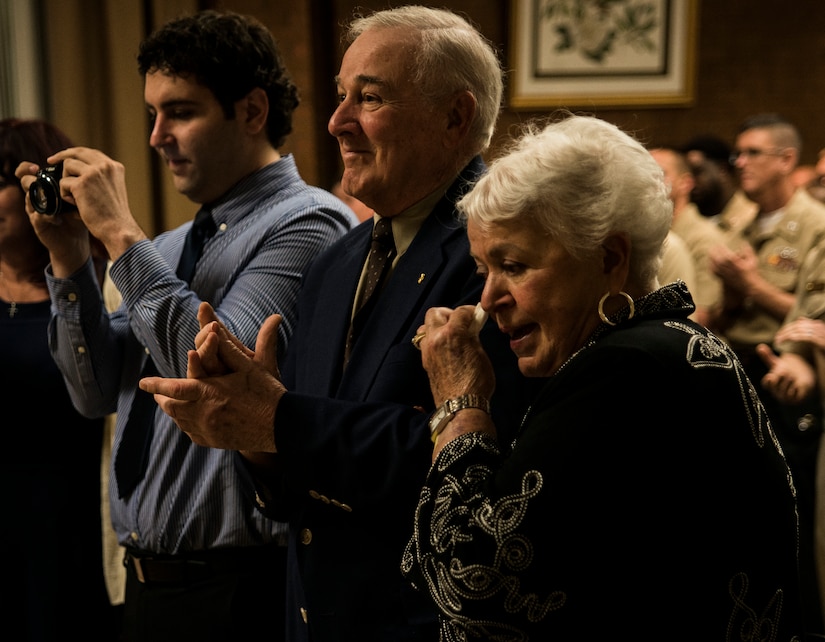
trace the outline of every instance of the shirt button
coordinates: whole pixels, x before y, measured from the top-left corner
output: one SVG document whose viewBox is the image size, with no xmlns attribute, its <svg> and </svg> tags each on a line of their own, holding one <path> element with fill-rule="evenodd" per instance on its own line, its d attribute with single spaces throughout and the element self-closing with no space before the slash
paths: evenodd
<svg viewBox="0 0 825 642">
<path fill-rule="evenodd" d="M 71 302 L 76 302 L 78 298 L 76 293 L 72 292 L 73 293 L 69 293 L 67 299 Z"/>
</svg>

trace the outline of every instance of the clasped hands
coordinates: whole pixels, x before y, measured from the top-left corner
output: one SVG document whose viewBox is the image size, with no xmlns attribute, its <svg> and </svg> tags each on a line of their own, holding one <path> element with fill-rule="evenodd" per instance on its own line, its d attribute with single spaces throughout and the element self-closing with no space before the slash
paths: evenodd
<svg viewBox="0 0 825 642">
<path fill-rule="evenodd" d="M 277 360 L 278 330 L 281 320 L 280 314 L 266 318 L 259 331 L 254 352 L 247 348 L 219 321 L 211 305 L 203 301 L 198 309 L 198 319 L 201 329 L 195 339 L 195 349 L 188 351 L 187 378 L 145 377 L 138 383 L 141 389 L 152 394 L 160 407 L 195 444 L 215 448 L 260 453 L 277 453 L 274 437 L 274 418 L 278 403 L 286 390 L 281 382 Z"/>
<path fill-rule="evenodd" d="M 760 383 L 780 401 L 787 404 L 799 404 L 811 395 L 818 383 L 816 371 L 811 363 L 804 357 L 793 352 L 785 352 L 777 356 L 767 344 L 760 344 L 756 350 L 769 370 Z M 774 337 L 774 344 L 780 344 L 786 342 L 808 342 L 813 350 L 822 353 L 825 349 L 825 323 L 821 320 L 801 317 L 781 327 Z"/>
<path fill-rule="evenodd" d="M 711 270 L 722 283 L 723 287 L 723 306 L 726 311 L 732 311 L 737 310 L 743 306 L 748 298 L 757 288 L 757 282 L 759 278 L 758 265 L 758 259 L 752 247 L 747 243 L 743 243 L 736 252 L 723 245 L 712 247 L 708 254 Z"/>
<path fill-rule="evenodd" d="M 735 291 L 746 294 L 751 285 L 751 281 L 758 273 L 758 258 L 752 247 L 748 244 L 743 244 L 736 252 L 722 245 L 713 247 L 708 254 L 713 273 L 722 280 L 726 287 Z"/>
</svg>

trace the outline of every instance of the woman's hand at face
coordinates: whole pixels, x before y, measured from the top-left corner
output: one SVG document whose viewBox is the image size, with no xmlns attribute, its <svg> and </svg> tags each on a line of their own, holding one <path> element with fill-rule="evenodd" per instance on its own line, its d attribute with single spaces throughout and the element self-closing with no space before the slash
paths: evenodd
<svg viewBox="0 0 825 642">
<path fill-rule="evenodd" d="M 426 333 L 419 344 L 422 354 L 422 363 L 429 377 L 436 407 L 448 399 L 471 393 L 478 394 L 490 400 L 495 388 L 495 377 L 491 363 L 481 344 L 478 333 L 479 317 L 474 306 L 460 306 L 454 310 L 444 307 L 432 308 L 426 313 L 424 325 L 419 328 L 419 333 Z"/>
<path fill-rule="evenodd" d="M 453 310 L 446 308 L 432 308 L 426 313 L 424 325 L 419 328 L 418 336 L 424 335 L 417 344 L 422 352 L 422 362 L 428 374 L 436 408 L 448 400 L 467 394 L 477 394 L 489 400 L 495 389 L 495 377 L 492 365 L 479 340 L 479 332 L 486 319 L 486 314 L 477 306 L 463 306 Z M 496 432 L 491 416 L 483 410 L 469 408 L 456 413 L 435 437 L 432 458 L 433 463 L 443 448 L 454 439 L 470 432 L 484 431 L 495 438 Z"/>
</svg>

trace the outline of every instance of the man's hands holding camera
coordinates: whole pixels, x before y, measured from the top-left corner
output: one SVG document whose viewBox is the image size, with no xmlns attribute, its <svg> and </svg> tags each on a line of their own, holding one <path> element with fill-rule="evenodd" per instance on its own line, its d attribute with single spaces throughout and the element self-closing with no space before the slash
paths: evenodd
<svg viewBox="0 0 825 642">
<path fill-rule="evenodd" d="M 35 179 L 31 184 L 28 191 L 30 201 L 33 208 L 39 213 L 49 215 L 55 215 L 65 212 L 77 211 L 75 205 L 63 200 L 60 195 L 59 182 L 63 174 L 63 166 L 61 162 L 56 165 L 46 167 L 37 171 Z"/>
<path fill-rule="evenodd" d="M 84 147 L 71 147 L 47 158 L 50 167 L 42 168 L 30 162 L 21 163 L 15 173 L 27 195 L 27 208 L 34 227 L 41 240 L 50 250 L 55 277 L 69 276 L 83 265 L 90 255 L 88 233 L 103 242 L 112 260 L 116 259 L 133 244 L 147 237 L 132 215 L 129 206 L 123 165 L 97 150 Z"/>
</svg>

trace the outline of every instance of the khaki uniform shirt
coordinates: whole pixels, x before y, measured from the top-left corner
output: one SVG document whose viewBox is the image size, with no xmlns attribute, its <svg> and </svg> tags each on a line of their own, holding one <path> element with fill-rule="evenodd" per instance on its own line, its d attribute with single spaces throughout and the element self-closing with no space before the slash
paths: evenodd
<svg viewBox="0 0 825 642">
<path fill-rule="evenodd" d="M 662 262 L 658 273 L 659 285 L 665 285 L 677 280 L 684 281 L 692 295 L 696 287 L 696 270 L 689 249 L 683 239 L 670 230 L 663 244 Z"/>
<path fill-rule="evenodd" d="M 795 302 L 782 324 L 787 324 L 801 317 L 825 320 L 825 239 L 809 252 L 800 270 L 800 277 L 797 285 Z M 813 358 L 810 342 L 786 342 L 777 347 L 783 351 L 787 351 L 802 355 L 813 363 Z"/>
<path fill-rule="evenodd" d="M 757 204 L 747 198 L 740 189 L 733 196 L 720 214 L 712 218 L 728 240 L 729 247 L 735 249 L 736 244 L 741 242 L 742 231 L 755 221 L 759 208 Z"/>
<path fill-rule="evenodd" d="M 671 230 L 684 240 L 691 254 L 695 268 L 695 289 L 688 285 L 694 301 L 698 307 L 712 308 L 722 305 L 723 291 L 723 283 L 715 274 L 711 268 L 709 255 L 712 248 L 719 245 L 727 245 L 727 239 L 718 226 L 711 220 L 701 215 L 695 204 L 690 203 L 675 217 Z"/>
<path fill-rule="evenodd" d="M 809 254 L 825 241 L 825 205 L 814 199 L 804 189 L 798 189 L 785 207 L 781 216 L 771 228 L 760 232 L 755 221 L 742 230 L 741 237 L 752 245 L 758 257 L 758 269 L 761 276 L 771 284 L 788 292 L 795 292 L 802 272 L 802 266 Z M 778 319 L 758 306 L 746 303 L 737 310 L 729 313 L 733 315 L 725 333 L 727 338 L 734 347 L 754 347 L 760 343 L 771 343 L 783 320 Z"/>
<path fill-rule="evenodd" d="M 810 251 L 801 268 L 795 303 L 785 319 L 785 323 L 789 323 L 801 317 L 825 320 L 825 242 L 821 242 L 817 247 Z M 816 491 L 814 523 L 814 558 L 820 593 L 821 607 L 825 613 L 825 502 L 818 498 L 821 489 L 825 487 L 825 437 L 823 435 L 816 446 L 818 452 L 815 468 L 815 479 L 814 484 Z M 816 375 L 816 383 L 820 401 L 825 403 L 825 354 L 807 341 L 790 341 L 774 346 L 781 351 L 798 354 L 814 367 Z"/>
</svg>

